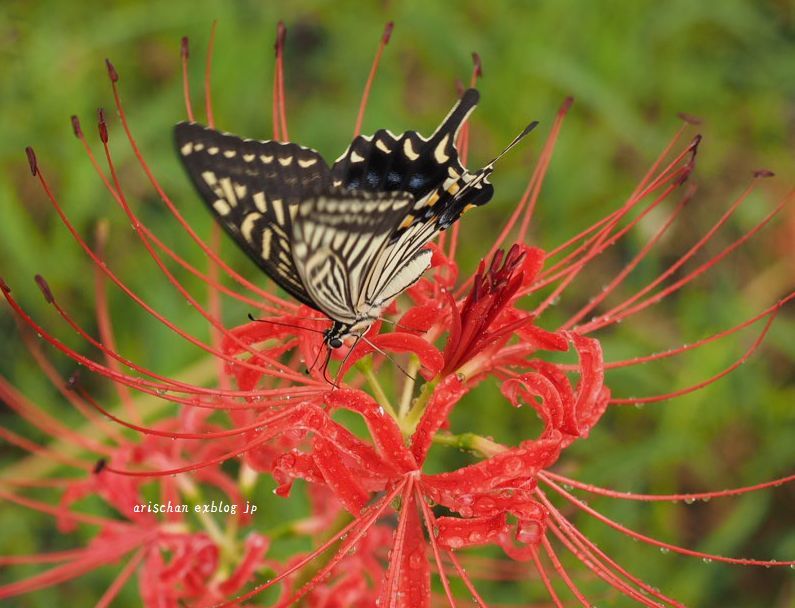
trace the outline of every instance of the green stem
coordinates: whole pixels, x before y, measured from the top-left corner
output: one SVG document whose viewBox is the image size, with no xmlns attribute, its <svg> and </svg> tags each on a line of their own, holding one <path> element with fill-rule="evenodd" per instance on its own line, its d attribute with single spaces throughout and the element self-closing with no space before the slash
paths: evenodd
<svg viewBox="0 0 795 608">
<path fill-rule="evenodd" d="M 448 432 L 439 432 L 434 435 L 433 442 L 437 444 L 477 453 L 486 458 L 494 456 L 500 453 L 505 452 L 508 448 L 492 440 L 473 433 L 465 433 L 456 435 Z"/>
<path fill-rule="evenodd" d="M 356 366 L 362 371 L 374 393 L 375 399 L 392 418 L 397 419 L 397 414 L 389 400 L 379 381 L 373 372 L 371 358 L 361 359 Z"/>
</svg>

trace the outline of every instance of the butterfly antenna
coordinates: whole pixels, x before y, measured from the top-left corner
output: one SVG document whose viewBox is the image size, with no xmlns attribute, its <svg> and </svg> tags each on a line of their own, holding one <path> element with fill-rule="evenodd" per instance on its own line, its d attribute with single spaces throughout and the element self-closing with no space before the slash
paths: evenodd
<svg viewBox="0 0 795 608">
<path fill-rule="evenodd" d="M 338 384 L 340 377 L 341 372 L 345 369 L 345 365 L 358 343 L 364 337 L 360 334 L 356 339 L 346 355 L 343 360 L 338 371 L 335 379 L 334 386 L 339 386 Z"/>
<path fill-rule="evenodd" d="M 315 367 L 323 350 L 323 345 L 321 345 L 314 360 L 313 361 L 312 365 L 308 368 L 307 367 L 307 371 L 311 372 Z"/>
<path fill-rule="evenodd" d="M 414 381 L 418 379 L 407 372 L 409 371 L 404 368 L 392 357 L 387 353 L 378 347 L 372 342 L 363 336 L 360 338 L 365 341 L 368 345 L 376 351 L 381 354 L 394 364 L 405 376 Z"/>
<path fill-rule="evenodd" d="M 339 371 L 336 378 L 332 379 L 328 374 L 328 367 L 330 360 L 332 352 L 330 348 L 328 348 L 326 357 L 323 366 L 323 376 L 325 380 L 335 388 L 339 388 Z M 350 351 L 346 356 L 345 361 L 347 361 L 347 357 L 350 355 Z"/>
<path fill-rule="evenodd" d="M 522 132 L 517 135 L 508 145 L 504 150 L 485 166 L 483 169 L 492 169 L 495 163 L 511 150 L 514 147 L 539 124 L 538 121 L 533 121 L 525 127 Z"/>
<path fill-rule="evenodd" d="M 260 319 L 256 318 L 250 313 L 248 313 L 247 316 L 249 320 L 256 322 L 265 323 L 297 329 L 315 333 L 325 334 L 324 330 L 319 330 L 299 325 L 282 322 L 275 321 L 268 319 Z M 324 320 L 320 318 L 315 319 L 308 319 L 311 320 Z"/>
<path fill-rule="evenodd" d="M 399 322 L 381 317 L 377 317 L 377 319 L 383 322 L 388 323 L 393 325 L 397 328 L 408 330 L 410 331 L 423 332 L 428 331 L 424 329 L 415 328 L 400 324 Z"/>
<path fill-rule="evenodd" d="M 493 172 L 495 163 L 505 155 L 539 124 L 538 121 L 533 121 L 524 128 L 523 131 L 516 136 L 501 153 L 494 158 L 475 174 L 474 178 L 466 184 L 462 190 L 466 189 L 468 191 L 476 186 L 488 177 Z M 460 197 L 462 193 L 458 192 L 456 196 Z"/>
</svg>

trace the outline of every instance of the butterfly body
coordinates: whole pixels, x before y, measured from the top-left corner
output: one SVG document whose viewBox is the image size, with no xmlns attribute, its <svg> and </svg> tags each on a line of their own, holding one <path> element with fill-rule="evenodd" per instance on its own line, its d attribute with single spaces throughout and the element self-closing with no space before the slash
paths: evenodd
<svg viewBox="0 0 795 608">
<path fill-rule="evenodd" d="M 243 139 L 192 123 L 179 123 L 175 128 L 175 140 L 181 159 L 196 188 L 216 218 L 237 243 L 272 279 L 299 301 L 326 314 L 334 323 L 325 333 L 325 343 L 332 348 L 340 347 L 347 336 L 361 337 L 391 301 L 420 278 L 430 265 L 431 253 L 424 247 L 432 238 L 455 222 L 468 207 L 486 204 L 494 193 L 488 178 L 494 162 L 471 174 L 459 162 L 455 141 L 459 129 L 478 101 L 477 91 L 469 89 L 430 137 L 424 138 L 412 130 L 398 135 L 382 129 L 370 136 L 357 136 L 342 156 L 329 166 L 318 152 L 292 143 Z"/>
</svg>

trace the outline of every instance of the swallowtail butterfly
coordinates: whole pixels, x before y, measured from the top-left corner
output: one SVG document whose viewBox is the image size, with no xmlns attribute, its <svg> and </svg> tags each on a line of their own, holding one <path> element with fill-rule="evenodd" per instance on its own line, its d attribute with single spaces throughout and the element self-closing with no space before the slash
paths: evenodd
<svg viewBox="0 0 795 608">
<path fill-rule="evenodd" d="M 277 284 L 301 302 L 327 315 L 334 323 L 325 333 L 325 343 L 331 348 L 339 348 L 347 336 L 362 337 L 384 307 L 420 278 L 431 262 L 431 252 L 423 247 L 457 220 L 466 209 L 488 203 L 494 192 L 488 179 L 496 159 L 472 174 L 460 163 L 455 142 L 460 128 L 479 100 L 478 91 L 468 89 L 433 134 L 426 138 L 411 130 L 397 136 L 383 129 L 370 136 L 357 136 L 330 168 L 318 152 L 298 144 L 244 139 L 190 122 L 177 123 L 174 133 L 177 149 L 187 172 L 216 219 L 242 248 Z M 504 154 L 535 126 L 533 122 L 505 149 Z"/>
</svg>

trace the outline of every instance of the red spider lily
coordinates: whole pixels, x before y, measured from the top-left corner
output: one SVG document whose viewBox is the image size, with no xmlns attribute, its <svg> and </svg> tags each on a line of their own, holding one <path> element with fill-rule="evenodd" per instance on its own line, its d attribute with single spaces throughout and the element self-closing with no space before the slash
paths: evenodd
<svg viewBox="0 0 795 608">
<path fill-rule="evenodd" d="M 52 418 L 0 377 L 0 399 L 36 428 L 72 447 L 43 446 L 3 428 L 0 437 L 39 458 L 51 459 L 61 477 L 4 479 L 15 490 L 1 490 L 2 498 L 55 517 L 64 533 L 79 525 L 99 528 L 88 547 L 55 553 L 1 558 L 4 564 L 59 564 L 27 579 L 0 586 L 0 597 L 14 596 L 73 579 L 104 564 L 128 560 L 97 605 L 106 606 L 136 572 L 145 606 L 212 606 L 264 601 L 266 589 L 278 587 L 276 605 L 417 607 L 456 604 L 457 584 L 481 606 L 487 606 L 474 581 L 490 569 L 472 559 L 471 548 L 494 545 L 507 556 L 494 567 L 503 578 L 522 578 L 534 570 L 553 604 L 593 604 L 558 554 L 566 549 L 597 579 L 643 606 L 682 605 L 617 563 L 569 521 L 568 508 L 580 509 L 631 538 L 685 555 L 744 565 L 778 566 L 795 564 L 712 555 L 649 538 L 605 517 L 573 494 L 569 488 L 637 501 L 693 500 L 742 494 L 791 481 L 795 475 L 744 488 L 696 494 L 664 495 L 624 494 L 586 484 L 552 471 L 565 448 L 587 436 L 610 405 L 659 401 L 700 389 L 730 372 L 757 349 L 779 309 L 795 296 L 792 292 L 753 318 L 698 342 L 665 353 L 606 363 L 596 332 L 632 316 L 692 282 L 761 230 L 783 206 L 783 201 L 755 227 L 693 270 L 673 276 L 702 248 L 747 197 L 753 184 L 697 243 L 642 290 L 585 322 L 660 240 L 694 194 L 685 184 L 693 170 L 699 137 L 675 152 L 681 131 L 623 205 L 549 253 L 524 243 L 558 133 L 572 101 L 563 103 L 522 200 L 474 275 L 457 285 L 457 225 L 434 247 L 433 269 L 385 313 L 397 320 L 392 332 L 375 323 L 369 339 L 337 354 L 340 388 L 328 383 L 316 361 L 327 325 L 312 312 L 255 285 L 228 266 L 216 253 L 218 230 L 207 245 L 186 222 L 142 157 L 121 102 L 116 69 L 107 63 L 120 123 L 137 159 L 164 205 L 211 262 L 207 271 L 192 266 L 142 223 L 125 195 L 109 149 L 109 126 L 100 112 L 99 135 L 107 169 L 98 161 L 76 118 L 74 131 L 107 189 L 170 284 L 210 326 L 213 338 L 207 343 L 162 315 L 122 281 L 103 259 L 102 244 L 93 250 L 74 228 L 30 149 L 30 166 L 59 217 L 95 265 L 98 338 L 77 324 L 41 276 L 36 281 L 57 314 L 99 353 L 94 359 L 80 353 L 28 315 L 3 281 L 0 289 L 23 326 L 37 332 L 48 344 L 118 389 L 120 408 L 97 401 L 77 378 L 61 379 L 37 343 L 23 330 L 27 347 L 66 400 L 86 416 L 93 432 L 79 433 Z M 649 397 L 612 397 L 605 380 L 606 370 L 646 363 L 698 348 L 764 319 L 766 324 L 750 348 L 733 366 L 692 386 Z M 207 368 L 196 378 L 168 378 L 125 357 L 117 350 L 105 292 L 108 280 L 177 336 L 206 352 L 216 376 L 210 384 Z M 679 196 L 669 219 L 603 291 L 557 327 L 544 327 L 543 313 L 598 258 L 650 213 Z M 479 383 L 495 381 L 505 399 L 488 407 L 532 408 L 542 424 L 542 431 L 511 446 L 471 433 L 451 434 L 450 417 Z M 298 479 L 306 482 L 310 514 L 272 526 L 241 510 L 258 478 L 275 479 L 277 496 L 289 497 Z M 278 25 L 273 113 L 274 139 L 287 140 L 283 57 L 286 29 Z M 432 444 L 470 450 L 479 456 L 478 462 L 437 474 L 425 470 Z M 223 297 L 240 301 L 263 314 L 261 320 L 228 329 L 220 320 Z M 210 500 L 237 506 L 237 513 L 222 518 L 203 512 L 152 511 L 151 504 L 200 506 Z M 311 540 L 311 546 L 284 559 L 271 554 L 271 543 L 285 535 Z M 365 90 L 354 130 L 359 133 L 377 65 L 393 30 L 386 26 Z M 206 306 L 181 283 L 173 264 L 207 284 L 210 298 Z M 80 511 L 85 496 L 99 497 L 115 513 L 100 517 Z M 40 487 L 60 492 L 54 504 L 31 498 L 24 491 Z M 385 382 L 402 362 L 402 387 L 394 396 Z M 339 413 L 351 413 L 363 421 L 368 434 L 354 432 Z M 206 120 L 213 126 L 208 55 L 206 85 Z M 459 147 L 465 160 L 470 131 L 464 126 Z M 232 290 L 218 277 L 221 270 L 240 288 Z M 513 230 L 517 243 L 504 252 L 503 245 Z M 185 76 L 187 114 L 194 117 Z M 183 41 L 183 69 L 187 75 L 187 41 Z M 473 82 L 483 72 L 476 55 Z M 437 578 L 444 595 L 431 593 Z"/>
</svg>

